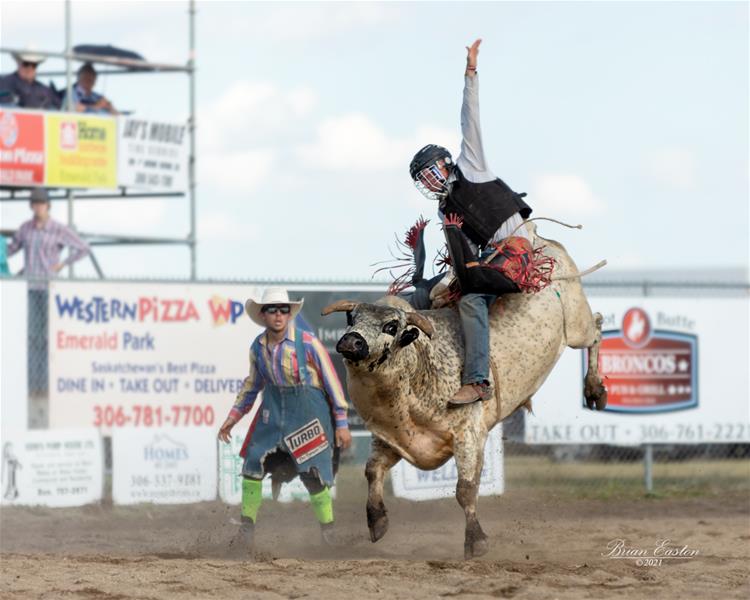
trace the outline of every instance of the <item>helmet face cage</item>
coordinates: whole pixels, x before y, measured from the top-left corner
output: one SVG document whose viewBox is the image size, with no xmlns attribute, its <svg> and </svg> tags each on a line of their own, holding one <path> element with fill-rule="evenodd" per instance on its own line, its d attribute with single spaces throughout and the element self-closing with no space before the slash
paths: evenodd
<svg viewBox="0 0 750 600">
<path fill-rule="evenodd" d="M 424 168 L 417 173 L 414 179 L 415 186 L 427 199 L 439 201 L 447 196 L 448 190 L 447 179 L 440 167 L 444 165 L 446 161 L 440 160 Z"/>
</svg>

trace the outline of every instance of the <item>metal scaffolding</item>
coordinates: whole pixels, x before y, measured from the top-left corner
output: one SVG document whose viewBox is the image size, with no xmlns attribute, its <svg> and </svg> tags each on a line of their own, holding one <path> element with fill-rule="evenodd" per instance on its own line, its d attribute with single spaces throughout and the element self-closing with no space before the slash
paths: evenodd
<svg viewBox="0 0 750 600">
<path fill-rule="evenodd" d="M 65 76 L 67 92 L 65 110 L 72 111 L 73 61 L 106 65 L 106 69 L 100 70 L 99 74 L 119 75 L 151 73 L 187 73 L 189 80 L 189 108 L 188 129 L 189 135 L 187 192 L 135 192 L 121 186 L 117 191 L 87 193 L 80 190 L 66 189 L 49 195 L 51 201 L 66 200 L 68 225 L 74 229 L 74 200 L 140 199 L 188 196 L 190 228 L 187 237 L 172 238 L 131 235 L 118 235 L 78 232 L 92 246 L 135 245 L 187 245 L 190 252 L 190 280 L 196 280 L 196 233 L 195 134 L 196 117 L 195 94 L 195 0 L 189 0 L 189 52 L 186 64 L 167 64 L 129 58 L 114 57 L 73 51 L 71 35 L 71 1 L 65 0 L 65 52 L 40 51 L 34 50 L 34 54 L 65 60 L 65 71 L 39 72 L 38 76 Z M 31 189 L 3 187 L 0 191 L 0 202 L 17 201 L 29 201 Z M 23 53 L 24 49 L 0 47 L 0 52 L 10 54 Z M 95 269 L 101 278 L 105 276 L 92 252 L 91 257 Z M 9 233 L 3 229 L 2 234 Z"/>
</svg>

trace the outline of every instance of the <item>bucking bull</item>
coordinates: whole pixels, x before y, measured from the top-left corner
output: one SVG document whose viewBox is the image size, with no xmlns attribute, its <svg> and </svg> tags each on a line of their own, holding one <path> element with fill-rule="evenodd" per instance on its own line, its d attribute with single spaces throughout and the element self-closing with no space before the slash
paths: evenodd
<svg viewBox="0 0 750 600">
<path fill-rule="evenodd" d="M 349 395 L 374 438 L 365 472 L 369 487 L 366 511 L 371 540 L 375 543 L 385 535 L 389 524 L 383 497 L 384 477 L 401 458 L 423 470 L 437 469 L 454 455 L 458 471 L 456 498 L 466 515 L 464 558 L 479 557 L 488 551 L 488 540 L 479 523 L 476 507 L 486 439 L 490 429 L 522 406 L 530 407 L 532 398 L 551 371 L 565 348 L 588 348 L 588 369 L 584 381 L 584 394 L 589 408 L 604 409 L 607 395 L 598 371 L 598 351 L 601 338 L 602 315 L 592 313 L 584 294 L 576 266 L 561 244 L 538 236 L 534 226 L 527 224 L 535 244 L 556 261 L 552 284 L 536 294 L 517 293 L 500 297 L 490 311 L 491 375 L 495 399 L 450 409 L 447 402 L 461 385 L 463 338 L 457 312 L 450 308 L 415 312 L 405 300 L 389 295 L 373 304 L 339 301 L 323 309 L 323 316 L 338 311 L 347 312 L 349 325 L 336 348 L 345 359 Z"/>
</svg>

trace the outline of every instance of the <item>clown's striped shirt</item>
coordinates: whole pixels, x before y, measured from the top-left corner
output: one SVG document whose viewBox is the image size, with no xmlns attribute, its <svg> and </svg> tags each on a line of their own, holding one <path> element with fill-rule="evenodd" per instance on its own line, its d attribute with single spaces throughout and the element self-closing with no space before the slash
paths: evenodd
<svg viewBox="0 0 750 600">
<path fill-rule="evenodd" d="M 249 359 L 250 365 L 249 372 L 230 412 L 231 418 L 238 420 L 250 410 L 258 394 L 267 383 L 279 386 L 309 385 L 323 390 L 331 407 L 337 428 L 347 428 L 347 404 L 341 384 L 328 354 L 321 342 L 312 334 L 290 326 L 283 341 L 271 348 L 264 331 L 257 339 L 259 350 L 257 354 L 251 346 Z M 295 345 L 296 336 L 301 334 L 305 351 L 308 377 L 306 381 L 300 383 Z"/>
</svg>

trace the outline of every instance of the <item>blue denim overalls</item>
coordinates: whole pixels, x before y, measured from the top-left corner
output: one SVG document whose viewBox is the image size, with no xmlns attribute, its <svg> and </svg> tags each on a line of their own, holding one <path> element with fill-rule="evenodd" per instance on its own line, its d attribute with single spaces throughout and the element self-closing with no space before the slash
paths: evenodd
<svg viewBox="0 0 750 600">
<path fill-rule="evenodd" d="M 282 386 L 266 383 L 263 389 L 262 404 L 257 414 L 254 425 L 250 426 L 241 454 L 244 458 L 243 475 L 260 480 L 266 473 L 263 464 L 266 457 L 279 449 L 290 454 L 298 474 L 316 470 L 322 483 L 332 487 L 334 481 L 333 466 L 333 450 L 335 443 L 331 409 L 322 390 L 305 383 L 310 381 L 301 330 L 295 329 L 295 349 L 297 358 L 299 386 Z M 253 345 L 257 363 L 260 363 L 262 348 L 258 338 Z"/>
</svg>

